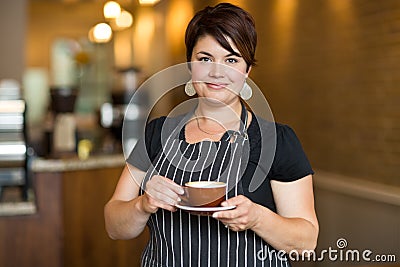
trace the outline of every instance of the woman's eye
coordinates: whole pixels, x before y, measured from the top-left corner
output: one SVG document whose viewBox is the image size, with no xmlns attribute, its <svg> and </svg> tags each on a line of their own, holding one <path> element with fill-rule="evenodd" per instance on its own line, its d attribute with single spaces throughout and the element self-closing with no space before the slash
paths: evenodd
<svg viewBox="0 0 400 267">
<path fill-rule="evenodd" d="M 233 58 L 228 58 L 226 61 L 229 63 L 236 63 L 239 61 L 237 59 Z"/>
<path fill-rule="evenodd" d="M 211 59 L 207 57 L 201 57 L 199 60 L 199 61 L 204 62 L 211 62 Z"/>
</svg>

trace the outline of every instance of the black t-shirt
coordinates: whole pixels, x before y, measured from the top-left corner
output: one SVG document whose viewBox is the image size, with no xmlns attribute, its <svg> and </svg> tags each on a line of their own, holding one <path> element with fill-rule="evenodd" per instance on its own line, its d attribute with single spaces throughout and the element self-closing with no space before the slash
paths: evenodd
<svg viewBox="0 0 400 267">
<path fill-rule="evenodd" d="M 253 114 L 253 118 L 247 130 L 250 148 L 248 163 L 242 178 L 243 184 L 244 195 L 254 202 L 265 206 L 276 212 L 270 181 L 275 180 L 283 182 L 289 182 L 297 180 L 313 173 L 311 166 L 295 133 L 289 126 L 277 123 L 270 122 L 258 117 Z M 160 117 L 148 123 L 145 130 L 145 136 L 139 140 L 132 152 L 127 159 L 128 163 L 144 171 L 149 169 L 151 162 L 153 162 L 162 148 L 161 134 L 167 117 Z M 254 175 L 262 178 L 262 183 L 255 187 L 251 187 L 251 180 Z M 168 123 L 176 124 L 177 126 L 184 116 L 180 116 L 172 119 L 168 119 Z M 185 140 L 184 129 L 179 136 L 179 138 Z M 167 125 L 173 128 L 175 125 Z"/>
</svg>

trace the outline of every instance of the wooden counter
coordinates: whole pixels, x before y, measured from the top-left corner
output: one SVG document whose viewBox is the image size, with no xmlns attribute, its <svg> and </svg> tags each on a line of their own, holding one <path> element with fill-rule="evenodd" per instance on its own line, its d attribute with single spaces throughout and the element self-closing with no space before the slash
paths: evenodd
<svg viewBox="0 0 400 267">
<path fill-rule="evenodd" d="M 27 267 L 38 266 L 45 267 L 70 266 L 74 267 L 93 266 L 99 267 L 104 266 L 122 267 L 129 266 L 139 266 L 141 253 L 147 241 L 148 232 L 144 232 L 141 236 L 133 240 L 121 241 L 111 240 L 107 235 L 104 224 L 103 209 L 105 204 L 111 196 L 123 167 L 124 162 L 120 156 L 106 158 L 94 158 L 89 161 L 83 162 L 76 160 L 53 161 L 39 160 L 36 165 L 33 182 L 36 199 L 36 213 L 31 215 L 11 216 L 0 217 L 0 267 Z M 55 170 L 55 166 L 63 167 Z"/>
</svg>

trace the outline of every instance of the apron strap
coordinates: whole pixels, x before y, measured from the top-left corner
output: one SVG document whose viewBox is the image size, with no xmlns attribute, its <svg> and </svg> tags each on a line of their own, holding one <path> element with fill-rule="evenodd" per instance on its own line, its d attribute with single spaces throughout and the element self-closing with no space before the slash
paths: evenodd
<svg viewBox="0 0 400 267">
<path fill-rule="evenodd" d="M 230 140 L 231 140 L 234 142 L 236 142 L 237 138 L 240 137 L 244 138 L 244 140 L 248 140 L 248 136 L 246 126 L 247 128 L 248 117 L 248 113 L 246 108 L 242 101 L 241 104 L 241 116 L 240 121 L 241 119 L 241 123 L 239 131 L 228 130 L 228 136 L 227 141 Z"/>
</svg>

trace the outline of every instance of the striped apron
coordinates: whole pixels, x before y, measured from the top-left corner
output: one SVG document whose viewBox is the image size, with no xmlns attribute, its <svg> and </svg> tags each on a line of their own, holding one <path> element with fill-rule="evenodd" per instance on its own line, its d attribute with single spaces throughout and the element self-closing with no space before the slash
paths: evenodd
<svg viewBox="0 0 400 267">
<path fill-rule="evenodd" d="M 262 239 L 251 230 L 236 232 L 230 230 L 217 220 L 209 216 L 195 215 L 179 209 L 175 213 L 160 208 L 156 213 L 151 215 L 147 224 L 150 231 L 150 239 L 142 255 L 142 266 L 291 266 L 284 256 L 280 255 Z M 145 183 L 155 174 L 167 177 L 176 183 L 182 185 L 190 181 L 223 181 L 227 183 L 227 194 L 228 198 L 239 195 L 244 193 L 241 178 L 247 164 L 249 149 L 249 143 L 246 131 L 247 119 L 247 111 L 242 103 L 241 126 L 239 131 L 227 131 L 219 141 L 204 141 L 192 144 L 186 142 L 184 136 L 184 126 L 193 113 L 188 113 L 178 126 L 171 127 L 173 131 L 167 131 L 163 147 L 144 178 L 141 188 L 145 188 Z M 163 125 L 168 125 L 167 119 Z M 145 192 L 141 190 L 141 195 Z"/>
</svg>

